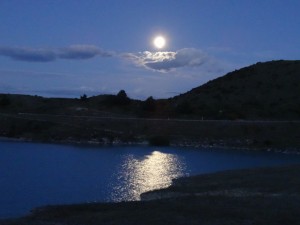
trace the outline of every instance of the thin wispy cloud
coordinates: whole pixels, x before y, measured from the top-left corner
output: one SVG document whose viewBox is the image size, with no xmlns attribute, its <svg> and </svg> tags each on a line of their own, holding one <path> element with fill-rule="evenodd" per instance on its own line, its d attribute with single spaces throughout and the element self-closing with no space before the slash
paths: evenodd
<svg viewBox="0 0 300 225">
<path fill-rule="evenodd" d="M 104 51 L 98 47 L 97 46 L 89 45 L 73 45 L 68 47 L 60 49 L 58 53 L 59 58 L 68 59 L 89 59 L 98 56 L 105 57 L 109 57 L 113 55 L 113 53 L 112 52 Z"/>
<path fill-rule="evenodd" d="M 56 59 L 56 55 L 54 51 L 52 50 L 38 48 L 34 49 L 35 48 L 21 47 L 0 47 L 0 55 L 4 56 L 9 57 L 14 60 L 22 61 L 35 62 L 48 62 L 53 61 Z"/>
<path fill-rule="evenodd" d="M 92 45 L 72 45 L 67 47 L 61 48 L 41 48 L 19 47 L 0 47 L 0 55 L 2 56 L 9 57 L 14 60 L 20 61 L 35 62 L 51 62 L 60 59 L 78 60 L 89 59 L 93 58 L 97 56 L 105 57 L 109 57 L 114 54 L 111 52 L 105 51 L 96 46 Z"/>
<path fill-rule="evenodd" d="M 134 62 L 136 65 L 144 67 L 148 69 L 160 72 L 167 72 L 173 70 L 177 68 L 186 67 L 195 67 L 200 66 L 210 60 L 210 57 L 204 52 L 198 49 L 190 48 L 184 48 L 174 52 L 152 52 L 146 51 L 138 53 L 128 53 L 122 54 L 122 57 L 126 58 Z"/>
</svg>

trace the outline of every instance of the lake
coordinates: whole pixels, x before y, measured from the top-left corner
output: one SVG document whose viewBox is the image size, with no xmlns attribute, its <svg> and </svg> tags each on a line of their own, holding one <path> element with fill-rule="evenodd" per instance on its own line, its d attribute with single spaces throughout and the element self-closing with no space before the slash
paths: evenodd
<svg viewBox="0 0 300 225">
<path fill-rule="evenodd" d="M 21 216 L 26 214 L 33 208 L 46 205 L 98 202 L 139 200 L 139 195 L 143 192 L 169 186 L 174 178 L 191 175 L 215 172 L 224 170 L 299 163 L 300 156 L 280 153 L 264 152 L 256 152 L 211 148 L 197 149 L 193 148 L 137 146 L 101 147 L 81 145 L 62 145 L 5 141 L 0 141 L 0 218 L 5 218 Z"/>
</svg>

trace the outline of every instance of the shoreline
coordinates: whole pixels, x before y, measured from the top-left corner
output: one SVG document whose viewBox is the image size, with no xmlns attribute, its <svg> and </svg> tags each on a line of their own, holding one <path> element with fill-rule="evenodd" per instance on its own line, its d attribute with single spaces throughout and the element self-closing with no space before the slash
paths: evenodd
<svg viewBox="0 0 300 225">
<path fill-rule="evenodd" d="M 51 144 L 74 145 L 84 145 L 100 147 L 113 146 L 117 147 L 118 146 L 141 146 L 164 147 L 193 148 L 198 150 L 205 149 L 211 149 L 211 148 L 227 150 L 247 151 L 266 152 L 272 152 L 286 154 L 293 154 L 300 155 L 300 147 L 262 147 L 241 145 L 237 146 L 238 145 L 227 145 L 223 140 L 219 140 L 219 143 L 221 142 L 221 144 L 216 143 L 208 144 L 210 143 L 199 141 L 186 141 L 188 140 L 181 141 L 175 140 L 177 141 L 172 141 L 167 145 L 150 145 L 149 141 L 145 140 L 135 141 L 126 141 L 126 142 L 119 140 L 115 140 L 111 142 L 107 139 L 103 141 L 89 140 L 76 140 L 72 139 L 60 140 L 38 140 L 30 139 L 22 137 L 19 138 L 11 137 L 0 136 L 0 141 L 15 142 L 41 143 L 46 144 Z M 235 141 L 240 143 L 240 141 Z"/>
</svg>

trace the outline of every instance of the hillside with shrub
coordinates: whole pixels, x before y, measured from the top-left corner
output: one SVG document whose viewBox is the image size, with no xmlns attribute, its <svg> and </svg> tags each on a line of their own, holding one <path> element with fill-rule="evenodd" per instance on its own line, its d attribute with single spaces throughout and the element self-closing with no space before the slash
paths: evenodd
<svg viewBox="0 0 300 225">
<path fill-rule="evenodd" d="M 248 119 L 253 120 L 257 119 L 268 120 L 287 120 L 300 119 L 300 61 L 287 61 L 282 60 L 263 63 L 259 63 L 229 73 L 224 76 L 211 81 L 184 94 L 177 96 L 170 100 L 171 104 L 175 107 L 177 113 L 181 115 L 184 114 L 194 116 L 203 117 L 207 119 Z"/>
</svg>

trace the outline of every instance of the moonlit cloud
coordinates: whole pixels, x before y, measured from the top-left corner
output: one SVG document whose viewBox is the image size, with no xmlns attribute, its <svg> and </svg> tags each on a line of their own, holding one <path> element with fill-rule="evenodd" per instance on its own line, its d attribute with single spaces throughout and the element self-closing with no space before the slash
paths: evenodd
<svg viewBox="0 0 300 225">
<path fill-rule="evenodd" d="M 209 56 L 207 54 L 200 50 L 192 48 L 185 48 L 179 50 L 175 52 L 152 52 L 146 51 L 138 53 L 127 53 L 122 55 L 123 57 L 133 61 L 136 65 L 145 67 L 145 68 L 161 72 L 167 72 L 174 69 L 184 67 L 194 67 L 199 66 L 205 63 L 210 60 Z"/>
<path fill-rule="evenodd" d="M 59 59 L 78 60 L 84 60 L 93 58 L 98 56 L 101 57 L 111 57 L 116 55 L 111 52 L 105 51 L 94 45 L 71 45 L 71 46 L 60 48 L 40 48 L 18 47 L 0 47 L 0 56 L 5 56 L 17 61 L 36 62 L 51 62 Z M 153 71 L 166 72 L 183 67 L 194 67 L 199 66 L 207 62 L 209 58 L 206 53 L 198 49 L 190 48 L 184 48 L 177 51 L 155 52 L 146 51 L 137 53 L 124 53 L 120 54 L 122 58 L 126 58 L 133 62 L 137 65 Z"/>
<path fill-rule="evenodd" d="M 113 53 L 105 51 L 96 46 L 92 45 L 70 45 L 72 46 L 61 48 L 40 48 L 18 47 L 0 47 L 0 55 L 12 58 L 14 60 L 20 61 L 35 62 L 49 62 L 54 61 L 58 59 L 80 60 L 93 58 L 97 56 L 106 57 L 112 56 Z"/>
</svg>

